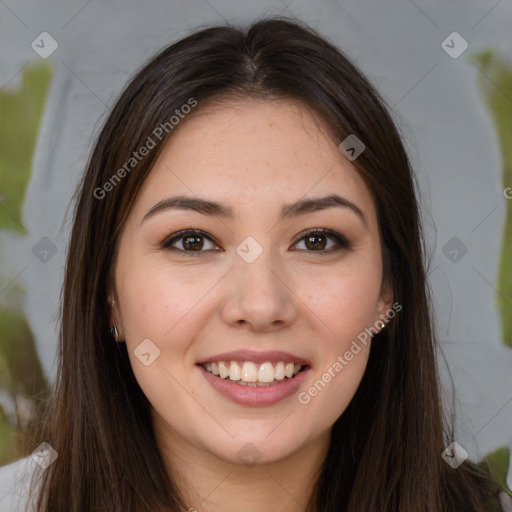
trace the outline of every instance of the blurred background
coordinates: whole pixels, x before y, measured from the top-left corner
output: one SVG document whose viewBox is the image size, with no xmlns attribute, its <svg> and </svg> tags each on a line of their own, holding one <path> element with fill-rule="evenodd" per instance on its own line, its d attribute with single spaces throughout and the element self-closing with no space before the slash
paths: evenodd
<svg viewBox="0 0 512 512">
<path fill-rule="evenodd" d="M 443 354 L 439 361 L 448 413 L 457 415 L 456 439 L 474 461 L 490 463 L 496 478 L 512 489 L 512 135 L 512 0 L 338 0 L 295 0 L 236 2 L 232 0 L 147 1 L 93 0 L 0 0 L 0 467 L 29 454 L 43 441 L 26 436 L 26 427 L 47 398 L 55 379 L 60 294 L 70 222 L 70 198 L 85 166 L 95 136 L 126 80 L 156 51 L 196 29 L 226 21 L 243 24 L 262 16 L 279 14 L 303 20 L 331 40 L 363 70 L 385 98 L 405 140 L 418 179 L 429 260 L 429 277 L 435 301 L 436 317 Z M 456 395 L 451 395 L 452 377 Z"/>
</svg>

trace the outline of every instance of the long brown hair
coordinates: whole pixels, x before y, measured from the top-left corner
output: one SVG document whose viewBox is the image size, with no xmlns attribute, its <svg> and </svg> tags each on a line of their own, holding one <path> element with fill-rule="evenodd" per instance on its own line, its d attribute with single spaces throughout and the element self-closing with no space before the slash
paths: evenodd
<svg viewBox="0 0 512 512">
<path fill-rule="evenodd" d="M 169 118 L 192 98 L 200 109 L 206 102 L 227 97 L 266 99 L 298 99 L 320 114 L 337 144 L 353 133 L 367 148 L 354 162 L 375 200 L 383 246 L 384 275 L 394 289 L 394 298 L 403 308 L 372 346 L 367 368 L 354 398 L 333 426 L 330 448 L 307 510 L 318 512 L 441 512 L 486 510 L 496 493 L 490 478 L 467 460 L 456 471 L 446 464 L 440 454 L 453 439 L 453 426 L 443 416 L 436 362 L 438 351 L 426 277 L 427 264 L 416 196 L 416 183 L 402 141 L 383 100 L 362 73 L 334 46 L 306 24 L 281 17 L 258 20 L 245 29 L 229 25 L 204 28 L 167 47 L 135 74 L 118 99 L 98 136 L 82 180 L 75 195 L 76 203 L 63 287 L 58 377 L 39 440 L 48 441 L 58 453 L 58 459 L 43 473 L 38 498 L 39 512 L 187 510 L 167 472 L 152 431 L 149 403 L 134 377 L 124 344 L 116 343 L 108 334 L 109 325 L 107 291 L 120 232 L 141 187 L 167 139 L 173 135 Z M 155 138 L 154 129 L 167 125 L 154 149 L 134 165 L 127 165 L 136 150 Z M 112 176 L 124 167 L 121 180 Z"/>
</svg>

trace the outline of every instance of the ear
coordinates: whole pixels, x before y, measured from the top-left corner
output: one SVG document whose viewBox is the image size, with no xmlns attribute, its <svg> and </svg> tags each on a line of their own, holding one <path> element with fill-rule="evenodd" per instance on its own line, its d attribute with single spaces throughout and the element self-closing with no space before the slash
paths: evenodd
<svg viewBox="0 0 512 512">
<path fill-rule="evenodd" d="M 380 295 L 378 300 L 376 312 L 376 321 L 382 321 L 386 324 L 389 320 L 387 319 L 388 315 L 387 313 L 391 310 L 394 300 L 394 296 L 392 283 L 386 279 L 382 283 Z"/>
<path fill-rule="evenodd" d="M 114 309 L 114 297 L 110 289 L 107 292 L 107 305 L 109 313 L 109 322 L 111 326 L 114 321 L 114 317 L 113 313 Z"/>
</svg>

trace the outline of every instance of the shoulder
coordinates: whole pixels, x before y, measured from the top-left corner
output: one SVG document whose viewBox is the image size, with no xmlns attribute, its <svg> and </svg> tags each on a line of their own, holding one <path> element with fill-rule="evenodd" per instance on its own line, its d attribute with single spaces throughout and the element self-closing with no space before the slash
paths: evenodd
<svg viewBox="0 0 512 512">
<path fill-rule="evenodd" d="M 26 508 L 28 504 L 28 495 L 31 482 L 34 471 L 39 467 L 34 461 L 31 456 L 29 456 L 4 466 L 0 467 L 0 512 L 23 512 L 26 510 L 31 512 L 35 509 L 30 507 Z"/>
</svg>

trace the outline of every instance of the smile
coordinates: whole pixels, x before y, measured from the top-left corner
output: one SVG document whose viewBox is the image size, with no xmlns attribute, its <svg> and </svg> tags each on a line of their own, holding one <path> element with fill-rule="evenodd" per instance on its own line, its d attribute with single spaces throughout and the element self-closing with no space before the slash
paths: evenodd
<svg viewBox="0 0 512 512">
<path fill-rule="evenodd" d="M 306 367 L 298 363 L 281 361 L 276 363 L 266 362 L 257 364 L 251 361 L 219 361 L 217 362 L 206 362 L 201 365 L 205 370 L 213 375 L 243 386 L 256 387 L 265 387 L 272 386 L 293 378 Z"/>
<path fill-rule="evenodd" d="M 256 364 L 250 361 L 218 361 L 220 362 L 203 363 L 197 365 L 206 380 L 216 392 L 233 402 L 247 406 L 257 406 L 261 407 L 273 405 L 297 393 L 303 384 L 305 379 L 309 373 L 310 366 L 282 362 L 272 363 L 268 362 Z M 220 370 L 225 377 L 221 377 Z M 261 383 L 260 378 L 265 381 Z M 213 372 L 219 373 L 216 376 Z"/>
</svg>

